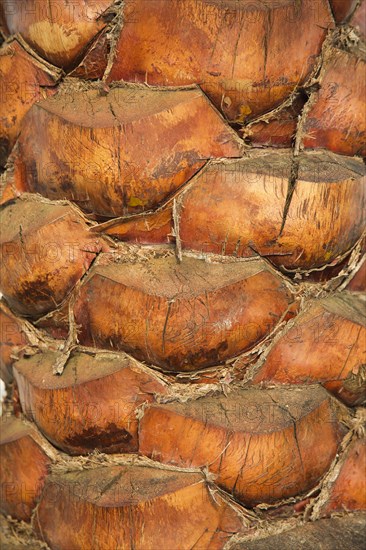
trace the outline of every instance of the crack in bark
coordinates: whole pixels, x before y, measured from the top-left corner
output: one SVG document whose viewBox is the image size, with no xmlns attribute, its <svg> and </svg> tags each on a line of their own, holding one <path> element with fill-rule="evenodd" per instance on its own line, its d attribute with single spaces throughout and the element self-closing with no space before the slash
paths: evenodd
<svg viewBox="0 0 366 550">
<path fill-rule="evenodd" d="M 99 501 L 101 497 L 102 496 L 115 484 L 119 481 L 122 476 L 124 472 L 122 471 L 117 474 L 108 482 L 103 487 L 100 491 L 100 494 L 97 500 Z"/>
<path fill-rule="evenodd" d="M 288 186 L 283 213 L 282 216 L 282 221 L 279 233 L 277 239 L 281 237 L 284 229 L 289 211 L 296 186 L 297 182 L 299 167 L 299 160 L 294 157 L 292 161 L 290 176 L 288 182 Z"/>
<path fill-rule="evenodd" d="M 165 320 L 162 335 L 162 353 L 165 354 L 165 338 L 168 321 L 172 304 L 175 302 L 171 300 L 167 302 L 169 303 L 168 304 L 167 311 Z"/>
<path fill-rule="evenodd" d="M 238 33 L 236 42 L 234 48 L 232 69 L 231 78 L 234 78 L 235 65 L 237 56 L 237 52 L 240 39 L 244 24 L 245 18 L 244 14 L 242 12 L 241 14 L 241 20 Z"/>
<path fill-rule="evenodd" d="M 240 476 L 246 464 L 247 459 L 248 457 L 249 449 L 252 437 L 252 434 L 250 434 L 244 459 L 242 466 L 241 466 L 235 481 L 232 488 L 231 493 L 234 497 L 236 491 L 236 487 Z"/>
</svg>

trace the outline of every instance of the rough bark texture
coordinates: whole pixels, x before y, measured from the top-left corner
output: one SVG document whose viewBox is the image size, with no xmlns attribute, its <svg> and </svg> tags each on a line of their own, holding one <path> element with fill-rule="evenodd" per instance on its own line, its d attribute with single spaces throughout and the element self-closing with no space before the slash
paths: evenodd
<svg viewBox="0 0 366 550">
<path fill-rule="evenodd" d="M 5 0 L 0 4 L 1 158 L 0 376 L 7 383 L 0 437 L 1 498 L 0 519 L 2 549 L 173 550 L 362 549 L 365 541 L 365 403 L 366 399 L 365 232 L 365 0 L 48 0 Z"/>
<path fill-rule="evenodd" d="M 323 67 L 322 85 L 319 91 L 314 93 L 314 102 L 308 112 L 304 128 L 305 135 L 303 144 L 307 148 L 325 148 L 340 154 L 366 156 L 366 124 L 363 109 L 366 92 L 365 71 L 365 60 L 351 53 L 336 49 L 331 49 L 327 54 Z M 337 120 L 336 128 L 334 124 L 335 116 Z M 348 78 L 351 72 L 352 79 Z"/>
<path fill-rule="evenodd" d="M 139 359 L 172 371 L 192 370 L 217 364 L 252 348 L 268 335 L 287 314 L 293 300 L 291 293 L 282 280 L 274 274 L 259 259 L 249 263 L 227 264 L 208 264 L 199 259 L 185 258 L 178 266 L 173 255 L 144 262 L 128 263 L 112 263 L 96 266 L 87 277 L 76 299 L 75 310 L 76 321 L 81 327 L 79 340 L 82 344 L 122 350 L 130 353 Z"/>
<path fill-rule="evenodd" d="M 159 377 L 143 369 L 128 357 L 111 354 L 76 354 L 69 360 L 61 377 L 56 377 L 51 373 L 56 354 L 47 353 L 32 356 L 19 361 L 14 369 L 23 413 L 36 423 L 45 436 L 56 446 L 71 454 L 85 454 L 96 448 L 109 453 L 120 452 L 132 452 L 138 450 L 138 424 L 136 413 L 139 406 L 151 402 L 156 394 L 165 394 L 165 384 Z"/>
<path fill-rule="evenodd" d="M 181 541 L 179 547 L 188 550 L 195 546 L 203 548 L 220 548 L 230 536 L 241 527 L 240 517 L 219 495 L 216 501 L 212 500 L 203 477 L 197 473 L 184 473 L 145 467 L 131 466 L 127 467 L 116 466 L 49 477 L 42 500 L 36 511 L 35 520 L 36 529 L 48 543 L 64 550 L 88 548 L 91 532 L 93 532 L 93 544 L 98 548 L 132 548 L 153 550 L 158 547 L 168 550 L 176 545 L 177 540 Z M 54 511 L 55 498 L 62 504 Z M 116 530 L 116 525 L 123 527 Z"/>
<path fill-rule="evenodd" d="M 37 435 L 32 427 L 23 425 L 20 421 L 5 419 L 1 423 L 0 455 L 1 475 L 2 479 L 1 490 L 1 511 L 19 520 L 30 520 L 33 509 L 41 493 L 45 478 L 51 461 L 37 440 Z"/>
<path fill-rule="evenodd" d="M 56 91 L 55 85 L 61 76 L 61 72 L 48 64 L 39 57 L 17 37 L 6 42 L 0 51 L 0 74 L 2 81 L 2 90 L 0 100 L 1 111 L 0 124 L 0 167 L 4 168 L 8 156 L 15 142 L 20 130 L 21 121 L 33 103 L 42 100 L 46 96 Z"/>
<path fill-rule="evenodd" d="M 366 514 L 340 518 L 339 516 L 331 519 L 324 519 L 286 531 L 280 534 L 253 541 L 240 542 L 231 546 L 229 550 L 272 550 L 275 548 L 280 548 L 284 550 L 292 550 L 295 548 L 301 548 L 305 550 L 313 550 L 314 548 L 321 550 L 343 550 L 346 548 L 351 548 L 357 550 L 363 550 L 366 532 Z"/>
<path fill-rule="evenodd" d="M 212 165 L 193 179 L 191 184 L 179 202 L 182 209 L 180 216 L 180 237 L 183 248 L 240 257 L 260 255 L 269 259 L 274 264 L 288 268 L 308 269 L 321 266 L 334 260 L 352 247 L 360 237 L 364 228 L 365 195 L 364 168 L 361 162 L 332 156 L 327 153 L 299 155 L 294 192 L 284 225 L 283 215 L 287 196 L 288 184 L 293 169 L 290 152 L 261 155 L 256 158 Z"/>
<path fill-rule="evenodd" d="M 105 25 L 102 15 L 111 4 L 112 0 L 97 0 L 93 2 L 82 0 L 77 0 L 71 3 L 66 0 L 61 0 L 45 3 L 34 0 L 19 1 L 14 3 L 10 0 L 3 0 L 6 24 L 10 33 L 20 33 L 25 40 L 42 56 L 50 62 L 57 66 L 68 69 L 83 52 L 85 48 L 93 38 Z"/>
<path fill-rule="evenodd" d="M 1 379 L 7 384 L 12 382 L 13 378 L 13 371 L 12 366 L 16 358 L 16 353 L 18 352 L 29 343 L 27 332 L 22 326 L 18 319 L 11 312 L 2 299 L 0 302 L 0 335 L 1 339 L 0 348 L 0 365 Z"/>
<path fill-rule="evenodd" d="M 338 475 L 331 487 L 329 495 L 329 501 L 323 506 L 323 515 L 330 515 L 335 511 L 340 512 L 347 510 L 366 510 L 366 481 L 364 473 L 366 468 L 366 443 L 365 438 L 353 440 L 345 456 Z"/>
<path fill-rule="evenodd" d="M 20 200 L 6 206 L 0 214 L 2 229 L 0 242 L 2 263 L 0 274 L 2 283 L 1 289 L 5 298 L 14 311 L 27 316 L 36 317 L 48 312 L 59 305 L 87 270 L 101 248 L 101 243 L 97 236 L 89 234 L 87 225 L 81 215 L 70 206 L 44 202 Z"/>
<path fill-rule="evenodd" d="M 72 199 L 85 210 L 106 217 L 114 217 L 150 209 L 157 206 L 175 192 L 211 158 L 241 156 L 242 145 L 235 132 L 228 127 L 199 89 L 188 89 L 177 91 L 164 91 L 138 87 L 113 88 L 108 94 L 100 94 L 99 90 L 81 91 L 72 94 L 72 101 L 67 93 L 35 106 L 30 111 L 24 123 L 24 130 L 19 139 L 15 163 L 16 186 L 23 190 L 41 194 L 52 199 Z"/>
<path fill-rule="evenodd" d="M 318 0 L 315 11 L 310 0 L 305 0 L 299 3 L 294 0 L 281 0 L 277 2 L 242 2 L 238 5 L 230 0 L 221 2 L 217 1 L 174 0 L 168 3 L 163 0 L 126 0 L 124 10 L 124 25 L 116 47 L 117 54 L 108 77 L 108 81 L 123 79 L 133 81 L 145 82 L 151 85 L 184 85 L 198 82 L 216 106 L 222 109 L 229 120 L 242 122 L 248 117 L 265 112 L 281 103 L 297 86 L 305 81 L 313 67 L 315 57 L 320 51 L 326 27 L 331 24 L 331 13 L 326 1 Z M 135 56 L 134 49 L 125 50 L 124 45 L 131 42 L 140 54 Z"/>
<path fill-rule="evenodd" d="M 264 364 L 254 378 L 254 382 L 261 382 L 290 384 L 321 382 L 330 391 L 347 404 L 361 404 L 366 398 L 365 378 L 366 352 L 365 346 L 366 332 L 366 318 L 364 310 L 364 301 L 357 296 L 353 296 L 345 293 L 339 293 L 314 302 L 307 311 L 298 316 L 294 324 L 271 349 Z"/>
<path fill-rule="evenodd" d="M 337 414 L 326 392 L 316 389 L 306 391 L 270 390 L 266 391 L 251 389 L 231 393 L 226 397 L 204 397 L 186 404 L 153 405 L 147 408 L 140 424 L 140 451 L 153 459 L 180 466 L 191 467 L 206 467 L 217 475 L 216 480 L 219 485 L 232 493 L 237 500 L 248 506 L 263 503 L 270 503 L 306 492 L 316 483 L 328 468 L 335 455 L 343 431 L 337 420 Z M 316 444 L 318 454 L 313 453 Z"/>
</svg>

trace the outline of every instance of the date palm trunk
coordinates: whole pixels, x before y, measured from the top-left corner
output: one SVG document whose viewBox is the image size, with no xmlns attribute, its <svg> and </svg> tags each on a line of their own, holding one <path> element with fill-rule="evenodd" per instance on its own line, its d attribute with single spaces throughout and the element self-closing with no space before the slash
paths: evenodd
<svg viewBox="0 0 366 550">
<path fill-rule="evenodd" d="M 267 0 L 263 2 L 238 0 L 52 0 L 2 0 L 0 66 L 2 81 L 0 129 L 1 193 L 1 377 L 7 387 L 0 438 L 2 548 L 167 550 L 313 548 L 331 549 L 363 548 L 365 532 L 366 486 L 365 399 L 366 395 L 365 258 L 365 105 L 366 89 L 365 0 Z"/>
</svg>

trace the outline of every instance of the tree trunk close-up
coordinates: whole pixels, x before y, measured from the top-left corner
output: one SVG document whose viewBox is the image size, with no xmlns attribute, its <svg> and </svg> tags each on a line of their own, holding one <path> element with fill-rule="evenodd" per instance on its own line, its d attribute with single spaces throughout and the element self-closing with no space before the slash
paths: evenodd
<svg viewBox="0 0 366 550">
<path fill-rule="evenodd" d="M 0 191 L 0 377 L 4 386 L 0 432 L 0 546 L 2 550 L 363 550 L 366 543 L 366 174 L 366 0 L 0 0 Z"/>
</svg>

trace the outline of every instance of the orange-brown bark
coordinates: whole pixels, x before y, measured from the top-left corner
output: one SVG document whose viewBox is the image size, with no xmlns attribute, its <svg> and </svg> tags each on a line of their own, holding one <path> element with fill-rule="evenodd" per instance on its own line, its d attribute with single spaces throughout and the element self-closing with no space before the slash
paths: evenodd
<svg viewBox="0 0 366 550">
<path fill-rule="evenodd" d="M 366 479 L 365 475 L 366 467 L 366 440 L 364 438 L 354 440 L 346 452 L 346 456 L 336 479 L 330 489 L 328 502 L 323 506 L 322 513 L 326 515 L 336 512 L 359 510 L 366 510 Z"/>
<path fill-rule="evenodd" d="M 202 476 L 196 473 L 186 473 L 132 465 L 98 468 L 81 472 L 72 472 L 49 477 L 40 504 L 37 509 L 34 524 L 39 534 L 50 546 L 61 550 L 93 548 L 122 548 L 128 550 L 170 550 L 177 547 L 177 540 L 180 549 L 220 550 L 233 533 L 241 529 L 241 521 L 237 513 L 217 494 L 212 499 Z"/>
<path fill-rule="evenodd" d="M 20 520 L 29 521 L 33 510 L 41 493 L 48 470 L 51 461 L 35 437 L 33 429 L 25 425 L 19 420 L 6 418 L 1 421 L 0 438 L 1 495 L 0 506 L 2 512 Z"/>
<path fill-rule="evenodd" d="M 75 69 L 70 72 L 67 76 L 87 80 L 92 80 L 101 79 L 106 69 L 109 51 L 108 29 L 103 29 L 91 44 L 87 50 L 83 58 Z"/>
<path fill-rule="evenodd" d="M 87 345 L 126 351 L 140 359 L 174 371 L 189 371 L 223 362 L 227 359 L 251 348 L 269 334 L 287 311 L 293 299 L 281 279 L 274 274 L 260 261 L 221 264 L 207 263 L 201 260 L 186 258 L 179 265 L 173 256 L 162 257 L 145 262 L 131 263 L 113 263 L 96 266 L 87 277 L 77 298 L 75 309 L 75 318 L 81 329 L 79 341 Z"/>
<path fill-rule="evenodd" d="M 338 296 L 333 295 L 324 299 L 314 302 L 307 312 L 300 314 L 294 324 L 276 343 L 268 355 L 264 364 L 254 378 L 254 382 L 289 384 L 314 383 L 320 382 L 337 397 L 350 405 L 361 403 L 366 398 L 366 390 L 364 384 L 366 357 L 366 319 L 363 302 L 360 298 L 345 293 Z"/>
<path fill-rule="evenodd" d="M 323 69 L 324 73 L 319 91 L 314 93 L 314 101 L 307 115 L 304 125 L 304 148 L 326 148 L 332 151 L 346 155 L 353 155 L 366 156 L 366 119 L 364 115 L 365 110 L 366 82 L 366 62 L 355 55 L 332 47 L 326 58 Z"/>
<path fill-rule="evenodd" d="M 2 229 L 0 242 L 2 261 L 0 271 L 0 289 L 10 306 L 15 312 L 32 317 L 38 317 L 57 307 L 80 279 L 87 269 L 101 248 L 101 240 L 89 233 L 88 227 L 81 215 L 71 206 L 32 200 L 19 200 L 7 205 L 0 213 Z"/>
<path fill-rule="evenodd" d="M 270 147 L 291 147 L 296 131 L 296 119 L 289 114 L 290 116 L 279 119 L 274 119 L 266 122 L 260 121 L 250 126 L 245 133 L 245 141 L 253 145 L 262 145 Z"/>
<path fill-rule="evenodd" d="M 57 357 L 57 353 L 44 353 L 22 359 L 16 363 L 14 373 L 17 384 L 23 412 L 36 423 L 41 432 L 55 445 L 70 454 L 86 454 L 95 449 L 109 453 L 138 451 L 138 422 L 136 416 L 138 407 L 153 400 L 156 393 L 165 394 L 165 383 L 152 372 L 142 368 L 127 356 L 102 353 L 98 355 L 82 353 L 75 354 L 68 361 L 62 376 L 55 376 L 52 372 L 52 366 Z"/>
<path fill-rule="evenodd" d="M 19 321 L 11 312 L 2 299 L 0 301 L 0 378 L 6 383 L 10 383 L 13 378 L 12 366 L 15 360 L 16 355 L 28 342 L 27 335 L 23 330 Z"/>
<path fill-rule="evenodd" d="M 288 497 L 298 495 L 310 489 L 328 469 L 335 455 L 344 429 L 337 420 L 337 404 L 324 389 L 315 386 L 292 390 L 287 389 L 263 390 L 253 389 L 233 391 L 227 396 L 205 397 L 185 403 L 154 404 L 146 409 L 140 423 L 140 452 L 144 455 L 165 463 L 186 467 L 206 467 L 216 475 L 216 483 L 232 493 L 234 497 L 249 507 L 263 502 L 270 503 Z"/>
<path fill-rule="evenodd" d="M 336 23 L 344 23 L 351 15 L 354 11 L 357 4 L 360 0 L 329 0 L 332 10 Z"/>
<path fill-rule="evenodd" d="M 170 204 L 155 212 L 118 219 L 94 227 L 94 230 L 108 235 L 119 240 L 143 244 L 168 244 L 174 241 L 173 217 L 172 212 L 172 205 Z"/>
<path fill-rule="evenodd" d="M 320 51 L 327 27 L 333 23 L 328 2 L 320 0 L 314 5 L 313 0 L 304 0 L 300 3 L 295 0 L 283 0 L 265 3 L 193 0 L 126 0 L 124 4 L 124 23 L 117 46 L 115 58 L 108 81 L 119 80 L 146 82 L 151 85 L 182 85 L 198 83 L 213 102 L 231 120 L 243 122 L 249 117 L 269 110 L 280 103 L 300 84 L 304 82 L 314 66 L 314 58 Z"/>
<path fill-rule="evenodd" d="M 15 38 L 5 44 L 0 51 L 0 74 L 2 90 L 0 98 L 0 167 L 4 167 L 8 156 L 19 133 L 21 121 L 26 113 L 34 103 L 43 99 L 49 94 L 54 92 L 54 87 L 60 76 L 60 71 L 53 67 L 43 62 L 34 54 L 24 49 L 23 45 Z"/>
<path fill-rule="evenodd" d="M 51 199 L 68 199 L 77 202 L 81 208 L 106 217 L 114 217 L 143 211 L 156 207 L 183 185 L 211 158 L 222 157 L 237 157 L 241 155 L 242 143 L 235 133 L 223 120 L 199 89 L 193 88 L 172 91 L 151 89 L 147 87 L 126 86 L 112 89 L 109 93 L 102 90 L 81 91 L 60 95 L 33 107 L 25 118 L 15 160 L 15 184 L 19 189 L 39 193 Z"/>
<path fill-rule="evenodd" d="M 72 292 L 62 303 L 57 309 L 50 312 L 36 320 L 32 323 L 39 329 L 44 330 L 47 334 L 53 338 L 62 340 L 67 338 L 69 334 L 70 324 L 70 307 L 73 297 Z"/>
<path fill-rule="evenodd" d="M 0 538 L 5 550 L 45 547 L 55 550 L 276 550 L 345 550 L 365 547 L 359 517 L 366 516 L 366 446 L 364 425 L 366 389 L 365 245 L 366 180 L 365 176 L 366 0 L 0 0 L 0 173 L 0 336 L 0 377 L 7 384 L 0 428 Z"/>
<path fill-rule="evenodd" d="M 75 63 L 89 43 L 99 31 L 106 26 L 102 16 L 103 12 L 112 4 L 112 0 L 95 0 L 91 2 L 83 0 L 52 0 L 52 2 L 46 2 L 35 0 L 18 1 L 8 0 L 3 0 L 6 23 L 11 34 L 20 33 L 25 40 L 43 57 L 55 65 L 67 69 Z"/>
<path fill-rule="evenodd" d="M 273 152 L 252 158 L 213 164 L 196 176 L 177 202 L 181 205 L 179 231 L 182 247 L 205 252 L 242 257 L 261 255 L 268 258 L 277 265 L 289 268 L 311 269 L 332 262 L 350 249 L 361 236 L 364 228 L 364 215 L 366 191 L 363 162 L 359 160 L 323 153 L 305 153 L 300 155 L 296 184 L 284 224 L 284 215 L 289 183 L 293 168 L 289 151 Z"/>
<path fill-rule="evenodd" d="M 265 114 L 256 121 L 249 122 L 242 130 L 245 142 L 254 145 L 263 145 L 267 147 L 291 147 L 294 142 L 297 126 L 298 118 L 301 112 L 305 102 L 304 97 L 298 95 L 293 101 L 291 105 L 282 109 L 277 112 Z"/>
</svg>

